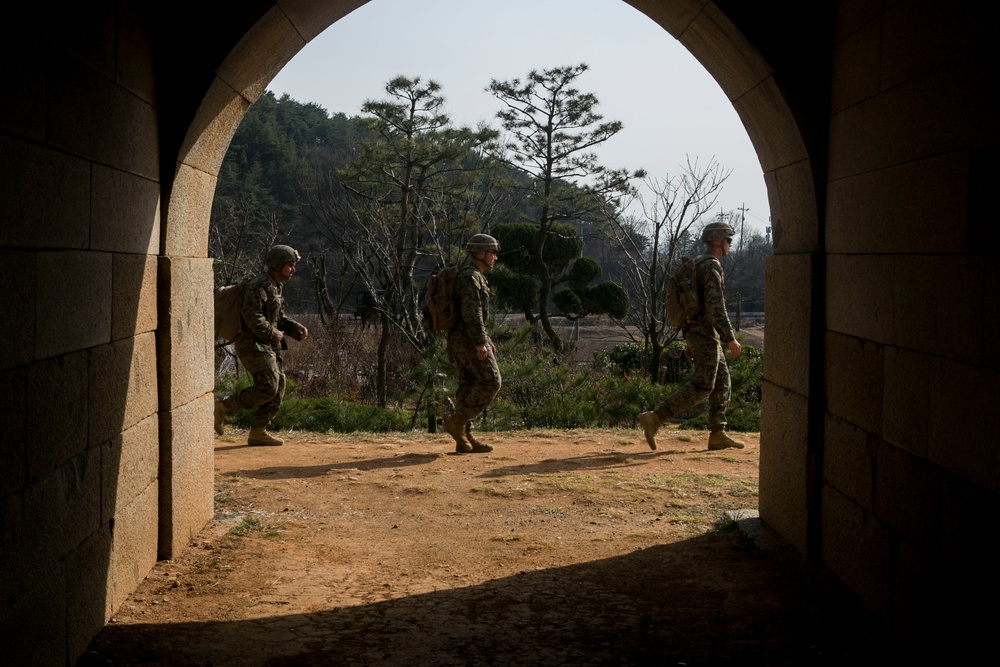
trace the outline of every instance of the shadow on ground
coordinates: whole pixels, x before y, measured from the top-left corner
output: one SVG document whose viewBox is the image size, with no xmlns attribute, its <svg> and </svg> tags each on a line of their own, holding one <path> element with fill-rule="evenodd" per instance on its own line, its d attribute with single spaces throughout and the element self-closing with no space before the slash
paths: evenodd
<svg viewBox="0 0 1000 667">
<path fill-rule="evenodd" d="M 78 665 L 264 666 L 373 665 L 829 665 L 866 664 L 893 655 L 884 633 L 839 581 L 804 562 L 794 549 L 778 542 L 760 548 L 739 531 L 715 532 L 679 543 L 644 548 L 624 556 L 553 569 L 531 571 L 473 586 L 395 599 L 369 605 L 227 622 L 107 626 Z M 719 574 L 706 578 L 705 570 Z"/>
</svg>

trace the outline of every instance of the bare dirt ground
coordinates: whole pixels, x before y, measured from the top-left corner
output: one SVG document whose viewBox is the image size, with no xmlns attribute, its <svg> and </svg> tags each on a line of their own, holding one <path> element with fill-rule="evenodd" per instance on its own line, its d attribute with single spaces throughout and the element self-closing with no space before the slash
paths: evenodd
<svg viewBox="0 0 1000 667">
<path fill-rule="evenodd" d="M 706 451 L 706 433 L 669 431 L 651 452 L 638 431 L 536 431 L 482 435 L 497 448 L 491 455 L 456 455 L 446 435 L 357 435 L 287 434 L 283 448 L 244 447 L 245 432 L 227 435 L 216 442 L 217 517 L 176 560 L 160 562 L 92 644 L 80 665 L 262 666 L 299 665 L 831 665 L 866 663 L 876 655 L 880 633 L 851 595 L 828 575 L 804 563 L 798 553 L 765 531 L 755 542 L 738 530 L 718 530 L 716 524 L 725 511 L 756 508 L 759 435 L 745 434 L 746 450 Z"/>
</svg>

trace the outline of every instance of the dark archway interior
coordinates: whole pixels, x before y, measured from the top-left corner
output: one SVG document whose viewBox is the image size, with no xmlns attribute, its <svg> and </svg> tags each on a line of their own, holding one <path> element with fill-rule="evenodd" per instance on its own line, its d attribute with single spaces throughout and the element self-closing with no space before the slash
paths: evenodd
<svg viewBox="0 0 1000 667">
<path fill-rule="evenodd" d="M 766 171 L 776 251 L 767 268 L 769 342 L 766 371 L 760 507 L 763 518 L 811 558 L 827 565 L 905 638 L 928 645 L 981 631 L 990 617 L 975 610 L 996 590 L 983 531 L 999 506 L 1000 447 L 985 421 L 1000 390 L 1000 365 L 996 360 L 1000 264 L 986 237 L 998 136 L 996 28 L 983 2 L 918 0 L 872 3 L 832 0 L 812 4 L 690 0 L 634 0 L 629 2 L 683 43 L 719 82 L 743 120 Z M 207 256 L 207 221 L 218 168 L 238 121 L 278 70 L 315 35 L 362 3 L 352 0 L 258 0 L 220 9 L 190 2 L 154 3 L 123 0 L 70 7 L 42 2 L 0 24 L 0 51 L 5 87 L 0 106 L 0 271 L 4 278 L 3 309 L 16 324 L 0 356 L 4 402 L 0 424 L 0 551 L 2 555 L 0 632 L 19 664 L 71 663 L 155 562 L 178 551 L 212 515 L 210 260 Z"/>
</svg>

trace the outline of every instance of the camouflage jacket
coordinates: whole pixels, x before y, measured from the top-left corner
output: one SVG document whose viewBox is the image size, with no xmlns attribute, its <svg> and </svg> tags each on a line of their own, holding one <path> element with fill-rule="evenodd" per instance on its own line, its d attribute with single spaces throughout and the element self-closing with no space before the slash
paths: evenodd
<svg viewBox="0 0 1000 667">
<path fill-rule="evenodd" d="M 274 343 L 279 331 L 296 338 L 303 325 L 284 316 L 282 285 L 274 280 L 267 272 L 262 272 L 248 282 L 245 289 L 241 311 L 243 326 L 238 338 L 248 338 L 260 347 L 268 347 L 276 350 L 280 348 L 280 343 Z"/>
<path fill-rule="evenodd" d="M 490 341 L 485 324 L 488 318 L 490 299 L 489 285 L 484 275 L 469 262 L 459 268 L 456 277 L 456 292 L 459 303 L 459 319 L 449 333 L 449 343 L 464 343 L 472 346 L 489 345 Z"/>
<path fill-rule="evenodd" d="M 726 310 L 725 302 L 723 269 L 718 259 L 711 255 L 706 255 L 707 259 L 697 263 L 697 287 L 699 294 L 699 300 L 703 307 L 702 313 L 692 319 L 684 329 L 685 335 L 692 332 L 711 338 L 719 338 L 724 345 L 736 338 Z"/>
</svg>

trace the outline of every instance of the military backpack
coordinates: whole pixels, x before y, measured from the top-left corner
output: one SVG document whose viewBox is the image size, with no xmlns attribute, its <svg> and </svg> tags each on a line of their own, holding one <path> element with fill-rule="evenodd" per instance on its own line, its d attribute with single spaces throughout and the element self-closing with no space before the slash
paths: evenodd
<svg viewBox="0 0 1000 667">
<path fill-rule="evenodd" d="M 424 328 L 431 333 L 446 332 L 450 331 L 459 319 L 459 306 L 456 286 L 458 266 L 447 266 L 438 270 L 428 278 L 425 288 L 425 297 L 422 311 Z"/>
<path fill-rule="evenodd" d="M 665 303 L 666 315 L 669 323 L 676 328 L 681 328 L 703 311 L 703 307 L 698 290 L 697 275 L 697 265 L 712 257 L 705 255 L 692 260 L 687 257 L 682 257 L 680 265 L 667 282 L 667 295 Z"/>
<path fill-rule="evenodd" d="M 214 320 L 216 336 L 227 342 L 232 342 L 242 330 L 242 321 L 241 310 L 246 286 L 248 281 L 243 281 L 238 283 L 221 287 L 215 291 L 214 300 Z"/>
</svg>

